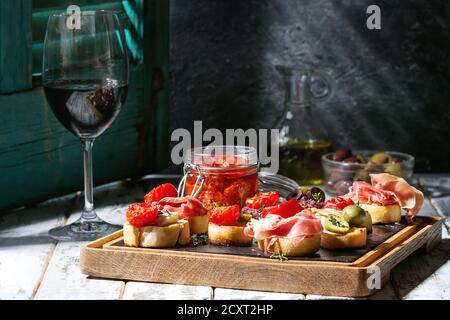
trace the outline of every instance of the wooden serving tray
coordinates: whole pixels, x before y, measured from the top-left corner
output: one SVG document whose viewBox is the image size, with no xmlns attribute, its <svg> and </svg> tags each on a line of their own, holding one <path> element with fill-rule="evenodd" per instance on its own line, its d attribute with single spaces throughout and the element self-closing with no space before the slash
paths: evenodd
<svg viewBox="0 0 450 320">
<path fill-rule="evenodd" d="M 391 269 L 415 251 L 422 248 L 428 251 L 441 241 L 442 222 L 440 217 L 416 217 L 416 224 L 411 224 L 397 228 L 393 234 L 369 250 L 355 250 L 356 256 L 343 251 L 330 255 L 322 250 L 317 255 L 299 259 L 291 258 L 287 261 L 274 260 L 257 253 L 251 254 L 249 250 L 257 251 L 251 248 L 244 249 L 236 247 L 218 247 L 212 246 L 159 249 L 124 247 L 122 230 L 82 246 L 80 256 L 80 265 L 83 273 L 90 276 L 115 279 L 183 284 L 266 291 L 360 297 L 372 295 L 378 290 L 366 283 L 374 284 L 374 272 L 379 274 L 381 287 L 388 281 Z"/>
</svg>

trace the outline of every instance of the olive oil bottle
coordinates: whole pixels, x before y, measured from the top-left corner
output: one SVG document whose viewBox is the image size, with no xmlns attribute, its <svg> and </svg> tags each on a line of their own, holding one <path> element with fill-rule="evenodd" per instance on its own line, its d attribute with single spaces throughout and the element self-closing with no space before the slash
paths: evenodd
<svg viewBox="0 0 450 320">
<path fill-rule="evenodd" d="M 323 155 L 332 151 L 332 145 L 326 134 L 326 127 L 321 123 L 320 110 L 315 103 L 329 97 L 331 93 L 330 81 L 327 75 L 313 71 L 307 67 L 293 67 L 277 66 L 277 70 L 283 75 L 286 87 L 286 92 L 284 104 L 284 113 L 278 124 L 280 131 L 279 173 L 297 181 L 301 185 L 318 185 L 324 183 L 324 174 L 321 161 Z"/>
<path fill-rule="evenodd" d="M 295 140 L 289 140 L 284 145 L 280 145 L 280 168 L 279 173 L 296 181 L 301 185 L 319 185 L 324 183 L 323 170 L 321 162 L 321 158 L 323 155 L 332 151 L 332 147 L 330 142 L 326 140 L 305 140 L 301 141 Z"/>
</svg>

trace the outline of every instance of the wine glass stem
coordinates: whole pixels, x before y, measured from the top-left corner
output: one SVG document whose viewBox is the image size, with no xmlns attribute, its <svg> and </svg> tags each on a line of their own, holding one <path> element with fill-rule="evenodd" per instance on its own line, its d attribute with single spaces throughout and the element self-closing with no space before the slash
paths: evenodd
<svg viewBox="0 0 450 320">
<path fill-rule="evenodd" d="M 92 158 L 92 150 L 94 139 L 82 139 L 83 148 L 84 168 L 84 210 L 81 217 L 81 220 L 93 220 L 97 218 L 97 216 L 94 210 L 93 191 L 93 181 Z"/>
</svg>

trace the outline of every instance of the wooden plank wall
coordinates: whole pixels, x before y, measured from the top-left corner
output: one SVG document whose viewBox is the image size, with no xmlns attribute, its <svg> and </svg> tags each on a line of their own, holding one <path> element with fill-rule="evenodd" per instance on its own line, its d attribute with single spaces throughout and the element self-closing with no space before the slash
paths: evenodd
<svg viewBox="0 0 450 320">
<path fill-rule="evenodd" d="M 31 1 L 27 0 L 17 0 L 11 1 L 0 1 L 0 93 L 8 93 L 20 90 L 31 88 L 32 81 L 31 72 L 32 68 L 31 39 Z"/>
</svg>

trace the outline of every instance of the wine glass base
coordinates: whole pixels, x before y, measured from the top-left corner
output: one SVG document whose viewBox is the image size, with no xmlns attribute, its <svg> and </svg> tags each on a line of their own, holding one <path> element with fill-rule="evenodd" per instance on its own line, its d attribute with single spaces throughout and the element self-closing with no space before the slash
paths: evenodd
<svg viewBox="0 0 450 320">
<path fill-rule="evenodd" d="M 112 233 L 122 228 L 122 226 L 110 224 L 99 219 L 92 221 L 83 221 L 83 222 L 79 220 L 71 224 L 62 227 L 58 227 L 51 229 L 48 233 L 49 237 L 55 240 L 62 241 L 89 241 L 94 240 Z"/>
</svg>

